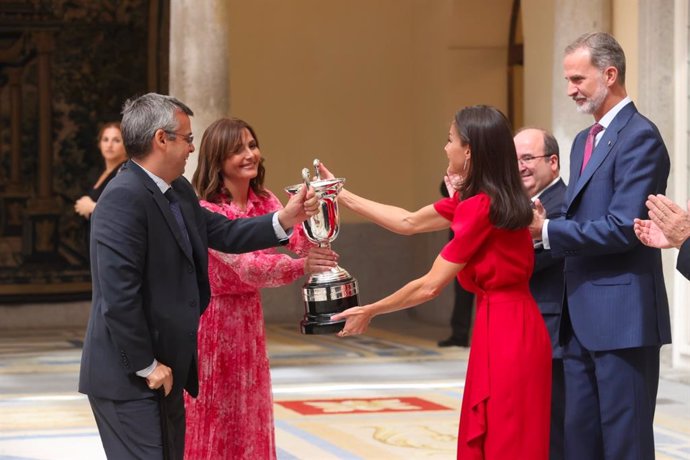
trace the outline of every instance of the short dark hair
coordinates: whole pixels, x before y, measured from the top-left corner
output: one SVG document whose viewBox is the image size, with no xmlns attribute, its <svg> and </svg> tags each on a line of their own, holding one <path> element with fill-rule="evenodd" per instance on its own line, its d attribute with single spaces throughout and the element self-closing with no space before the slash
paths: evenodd
<svg viewBox="0 0 690 460">
<path fill-rule="evenodd" d="M 526 227 L 531 223 L 533 215 L 530 200 L 527 195 L 520 177 L 515 146 L 509 121 L 498 109 L 484 105 L 476 105 L 459 110 L 454 117 L 454 126 L 463 145 L 469 145 L 471 153 L 469 171 L 459 193 L 464 200 L 481 192 L 487 193 L 491 200 L 489 219 L 497 227 L 513 230 Z"/>
<path fill-rule="evenodd" d="M 126 151 L 131 158 L 143 158 L 151 152 L 153 139 L 157 130 L 161 129 L 167 132 L 175 132 L 178 128 L 178 122 L 175 116 L 176 112 L 182 112 L 189 116 L 193 116 L 192 110 L 186 105 L 174 97 L 155 93 L 148 93 L 140 97 L 128 99 L 124 104 L 122 114 L 121 130 Z"/>
<path fill-rule="evenodd" d="M 591 58 L 591 64 L 602 71 L 607 67 L 611 66 L 616 68 L 618 72 L 618 81 L 620 85 L 625 85 L 626 61 L 625 54 L 621 46 L 613 36 L 607 33 L 601 32 L 583 34 L 565 48 L 565 55 L 570 54 L 580 48 L 585 48 L 589 50 Z"/>
<path fill-rule="evenodd" d="M 214 122 L 204 131 L 199 150 L 198 164 L 192 179 L 192 183 L 200 199 L 217 203 L 221 201 L 223 193 L 232 199 L 230 192 L 224 189 L 222 176 L 223 164 L 228 157 L 238 152 L 242 146 L 242 131 L 247 128 L 259 147 L 259 141 L 255 131 L 246 121 L 236 118 L 221 118 Z M 260 159 L 257 176 L 250 181 L 250 187 L 258 196 L 267 195 L 264 186 L 265 172 L 264 159 Z"/>
</svg>

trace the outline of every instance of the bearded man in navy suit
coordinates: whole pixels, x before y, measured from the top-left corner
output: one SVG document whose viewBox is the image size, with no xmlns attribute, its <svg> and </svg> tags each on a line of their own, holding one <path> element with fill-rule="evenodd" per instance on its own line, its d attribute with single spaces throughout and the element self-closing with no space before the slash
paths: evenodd
<svg viewBox="0 0 690 460">
<path fill-rule="evenodd" d="M 549 459 L 560 460 L 564 458 L 564 449 L 563 440 L 565 403 L 562 349 L 559 343 L 559 335 L 564 287 L 564 261 L 562 256 L 554 256 L 550 250 L 545 250 L 541 242 L 536 242 L 535 247 L 535 262 L 534 271 L 530 279 L 530 289 L 544 319 L 551 338 L 552 346 L 552 396 Z M 559 145 L 553 135 L 545 130 L 533 128 L 523 128 L 514 137 L 520 175 L 526 190 L 533 202 L 538 199 L 546 211 L 546 219 L 556 219 L 561 217 L 566 185 L 560 177 Z"/>
<path fill-rule="evenodd" d="M 576 135 L 571 151 L 570 172 L 562 219 L 545 219 L 543 207 L 536 203 L 535 218 L 530 228 L 533 238 L 540 240 L 553 255 L 565 257 L 565 298 L 560 340 L 563 344 L 566 404 L 565 415 L 565 454 L 567 459 L 654 459 L 653 420 L 658 386 L 660 346 L 671 341 L 669 310 L 663 275 L 660 250 L 642 245 L 633 232 L 634 218 L 647 215 L 644 203 L 648 195 L 664 193 L 670 168 L 668 153 L 657 127 L 638 112 L 625 90 L 625 55 L 617 41 L 607 33 L 592 33 L 580 37 L 565 49 L 564 70 L 569 95 L 575 102 L 579 111 L 593 115 L 596 124 Z"/>
<path fill-rule="evenodd" d="M 125 147 L 130 159 L 105 189 L 91 218 L 91 257 L 93 297 L 80 368 L 79 391 L 88 395 L 107 457 L 117 459 L 183 459 L 185 423 L 183 388 L 195 397 L 198 392 L 197 361 L 197 330 L 200 316 L 209 302 L 208 247 L 227 252 L 247 252 L 282 244 L 287 240 L 286 230 L 317 212 L 318 203 L 312 190 L 304 188 L 289 201 L 283 211 L 255 218 L 231 220 L 201 208 L 191 184 L 182 176 L 187 158 L 194 150 L 189 107 L 173 97 L 150 93 L 125 103 L 121 127 Z"/>
</svg>

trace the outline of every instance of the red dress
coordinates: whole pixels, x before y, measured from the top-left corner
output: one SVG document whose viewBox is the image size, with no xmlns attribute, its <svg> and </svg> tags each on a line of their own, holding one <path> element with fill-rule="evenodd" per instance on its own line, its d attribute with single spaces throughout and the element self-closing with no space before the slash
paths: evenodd
<svg viewBox="0 0 690 460">
<path fill-rule="evenodd" d="M 260 293 L 260 288 L 285 285 L 304 275 L 304 260 L 281 254 L 273 248 L 240 255 L 220 253 L 209 249 L 209 276 L 212 298 L 200 321 L 198 335 L 199 373 L 199 394 L 196 400 L 185 393 L 186 420 L 185 459 L 276 459 L 271 384 Z M 246 212 L 242 212 L 234 203 L 215 204 L 201 200 L 201 206 L 230 218 L 258 216 L 283 208 L 275 196 L 258 197 L 250 189 Z M 288 248 L 300 255 L 305 255 L 311 246 L 299 226 L 293 233 Z"/>
<path fill-rule="evenodd" d="M 440 253 L 444 259 L 454 263 L 467 263 L 458 275 L 459 282 L 467 290 L 477 294 L 477 308 L 460 419 L 457 458 L 464 460 L 503 460 L 507 459 L 548 460 L 551 392 L 551 348 L 549 336 L 542 317 L 530 292 L 528 283 L 533 269 L 534 259 L 532 240 L 527 229 L 513 231 L 497 228 L 489 222 L 490 197 L 483 193 L 459 202 L 457 197 L 440 200 L 434 205 L 438 213 L 452 221 L 453 238 Z"/>
</svg>

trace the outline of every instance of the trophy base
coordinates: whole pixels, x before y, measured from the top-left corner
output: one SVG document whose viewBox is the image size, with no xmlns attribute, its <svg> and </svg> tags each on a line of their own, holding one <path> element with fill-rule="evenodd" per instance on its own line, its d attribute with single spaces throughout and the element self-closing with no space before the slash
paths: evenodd
<svg viewBox="0 0 690 460">
<path fill-rule="evenodd" d="M 358 292 L 358 282 L 348 275 L 348 279 L 325 283 L 312 279 L 303 287 L 303 291 L 306 313 L 300 324 L 301 334 L 333 334 L 341 331 L 345 324 L 345 320 L 333 321 L 332 316 L 349 308 L 359 305 Z"/>
<path fill-rule="evenodd" d="M 300 329 L 302 334 L 309 335 L 316 335 L 335 334 L 341 331 L 345 325 L 345 321 L 331 321 L 333 322 L 324 321 L 324 322 L 305 320 L 300 321 Z"/>
</svg>

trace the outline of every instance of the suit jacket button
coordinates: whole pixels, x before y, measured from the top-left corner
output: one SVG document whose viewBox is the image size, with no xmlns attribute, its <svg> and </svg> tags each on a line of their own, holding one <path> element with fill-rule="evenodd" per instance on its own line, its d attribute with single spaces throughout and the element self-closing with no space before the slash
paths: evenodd
<svg viewBox="0 0 690 460">
<path fill-rule="evenodd" d="M 193 266 L 190 264 L 188 264 L 187 269 L 188 273 L 192 273 L 193 271 Z"/>
<path fill-rule="evenodd" d="M 197 306 L 197 302 L 195 300 L 191 300 L 189 304 L 190 308 L 195 308 Z"/>
</svg>

